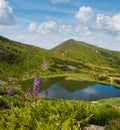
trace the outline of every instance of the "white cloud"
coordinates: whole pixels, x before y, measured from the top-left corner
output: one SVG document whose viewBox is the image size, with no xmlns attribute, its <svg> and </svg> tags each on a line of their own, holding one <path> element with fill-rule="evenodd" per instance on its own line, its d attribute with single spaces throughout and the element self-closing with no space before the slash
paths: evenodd
<svg viewBox="0 0 120 130">
<path fill-rule="evenodd" d="M 77 35 L 81 35 L 86 36 L 93 34 L 92 33 L 86 25 L 84 26 L 80 24 L 76 26 L 75 31 L 77 34 Z"/>
<path fill-rule="evenodd" d="M 72 30 L 72 26 L 68 25 L 62 25 L 60 26 L 58 31 L 61 33 L 66 34 L 70 34 L 71 33 L 73 29 Z"/>
<path fill-rule="evenodd" d="M 51 0 L 51 1 L 53 4 L 64 3 L 71 1 L 69 0 Z"/>
<path fill-rule="evenodd" d="M 31 22 L 28 27 L 29 32 L 35 32 L 40 35 L 44 35 L 52 33 L 52 34 L 57 33 L 66 35 L 70 34 L 73 30 L 71 25 L 66 25 L 64 24 L 60 25 L 54 21 L 52 20 L 38 24 L 35 22 Z"/>
<path fill-rule="evenodd" d="M 78 12 L 75 15 L 76 19 L 81 23 L 82 29 L 84 26 L 88 28 L 88 30 L 93 31 L 101 31 L 101 32 L 103 31 L 110 34 L 111 32 L 111 34 L 115 33 L 113 34 L 119 33 L 120 29 L 120 13 L 118 13 L 112 16 L 108 16 L 103 14 L 97 14 L 96 12 L 96 16 L 92 8 L 90 7 L 86 7 L 82 6 L 84 7 L 80 7 Z M 79 31 L 79 28 L 78 29 Z"/>
<path fill-rule="evenodd" d="M 35 32 L 41 35 L 44 35 L 55 31 L 56 29 L 56 22 L 51 20 L 49 21 L 38 24 L 35 22 L 31 22 L 29 25 L 28 30 L 31 32 Z"/>
<path fill-rule="evenodd" d="M 109 16 L 107 16 L 103 14 L 97 14 L 96 21 L 96 28 L 100 30 L 104 30 L 108 31 L 112 32 L 110 31 L 115 32 L 119 32 L 120 30 L 120 13 L 117 14 L 111 17 Z"/>
<path fill-rule="evenodd" d="M 77 20 L 78 20 L 83 23 L 86 23 L 91 21 L 93 17 L 94 13 L 92 9 L 93 8 L 88 7 L 84 7 L 84 6 L 80 8 L 79 9 L 79 10 L 76 14 L 75 16 Z"/>
<path fill-rule="evenodd" d="M 117 14 L 112 17 L 112 21 L 114 26 L 114 29 L 120 31 L 120 13 Z"/>
<path fill-rule="evenodd" d="M 37 23 L 35 22 L 31 22 L 29 25 L 28 30 L 31 32 L 36 31 L 37 27 Z"/>
<path fill-rule="evenodd" d="M 52 32 L 54 32 L 56 28 L 56 22 L 51 20 L 51 21 L 40 23 L 42 24 L 38 25 L 37 32 L 41 34 L 46 34 Z"/>
<path fill-rule="evenodd" d="M 13 14 L 13 10 L 12 9 L 8 3 L 9 2 L 7 2 L 4 0 L 0 0 L 0 25 L 14 25 L 15 23 L 15 18 Z"/>
<path fill-rule="evenodd" d="M 97 14 L 96 21 L 96 25 L 98 26 L 95 26 L 99 29 L 108 30 L 111 28 L 111 17 L 103 15 L 104 14 Z"/>
</svg>

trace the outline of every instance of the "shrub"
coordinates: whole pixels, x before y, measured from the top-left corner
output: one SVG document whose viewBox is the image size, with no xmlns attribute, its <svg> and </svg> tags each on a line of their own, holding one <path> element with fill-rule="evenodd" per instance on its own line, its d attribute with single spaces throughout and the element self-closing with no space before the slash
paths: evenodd
<svg viewBox="0 0 120 130">
<path fill-rule="evenodd" d="M 104 105 L 99 104 L 99 105 L 96 106 L 96 105 L 91 109 L 93 114 L 93 120 L 92 118 L 91 123 L 93 123 L 99 125 L 108 125 L 111 120 L 118 119 L 119 118 L 120 120 L 120 111 L 113 107 L 114 106 L 109 105 L 105 104 L 107 105 L 104 104 Z"/>
<path fill-rule="evenodd" d="M 100 80 L 107 80 L 108 77 L 104 75 L 102 75 L 97 78 Z"/>
<path fill-rule="evenodd" d="M 7 103 L 7 98 L 2 96 L 0 98 L 0 108 L 4 109 L 2 108 L 6 109 L 9 108 L 8 101 Z"/>
<path fill-rule="evenodd" d="M 115 119 L 117 120 L 111 120 L 109 123 L 108 128 L 105 129 L 107 130 L 119 130 L 120 128 L 120 119 Z"/>
</svg>

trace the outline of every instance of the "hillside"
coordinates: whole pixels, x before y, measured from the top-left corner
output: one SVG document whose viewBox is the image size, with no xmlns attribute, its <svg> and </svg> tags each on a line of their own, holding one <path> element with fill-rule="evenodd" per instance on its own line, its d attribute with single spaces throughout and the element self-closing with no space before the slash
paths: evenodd
<svg viewBox="0 0 120 130">
<path fill-rule="evenodd" d="M 106 80 L 109 76 L 120 77 L 120 52 L 107 50 L 96 46 L 91 45 L 81 42 L 73 40 L 68 40 L 64 42 L 58 46 L 50 50 L 46 50 L 41 48 L 29 45 L 24 44 L 14 41 L 8 39 L 1 36 L 0 37 L 0 79 L 4 80 L 12 78 L 18 78 L 20 79 L 33 77 L 37 71 L 41 76 L 48 76 L 48 77 L 56 75 L 57 76 L 70 76 L 74 79 L 83 79 L 85 80 L 92 79 L 100 80 L 98 79 Z"/>
<path fill-rule="evenodd" d="M 47 51 L 43 49 L 36 47 L 24 44 L 19 43 L 14 41 L 12 41 L 1 36 L 0 39 L 0 73 L 5 76 L 17 76 L 22 74 L 23 75 L 28 74 L 25 72 L 29 72 L 30 74 L 37 70 L 35 69 L 41 69 L 41 63 L 44 57 L 45 56 L 47 55 Z"/>
<path fill-rule="evenodd" d="M 119 68 L 120 66 L 120 52 L 107 50 L 99 47 L 87 44 L 83 42 L 76 41 L 71 39 L 71 40 L 66 41 L 51 50 L 54 54 L 60 55 L 60 56 L 69 58 L 73 59 L 77 61 L 80 61 L 84 63 L 90 64 L 94 64 L 98 66 L 108 67 Z"/>
</svg>

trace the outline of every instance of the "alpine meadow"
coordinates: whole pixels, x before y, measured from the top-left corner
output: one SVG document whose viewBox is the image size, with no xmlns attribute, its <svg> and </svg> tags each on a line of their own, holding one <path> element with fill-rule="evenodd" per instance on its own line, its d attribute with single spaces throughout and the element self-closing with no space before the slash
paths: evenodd
<svg viewBox="0 0 120 130">
<path fill-rule="evenodd" d="M 0 0 L 0 130 L 120 130 L 120 1 L 118 0 L 40 0 Z"/>
</svg>

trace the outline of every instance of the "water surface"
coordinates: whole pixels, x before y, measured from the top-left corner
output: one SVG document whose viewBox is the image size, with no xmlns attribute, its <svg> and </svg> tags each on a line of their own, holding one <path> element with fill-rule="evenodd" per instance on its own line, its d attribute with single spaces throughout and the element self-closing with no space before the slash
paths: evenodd
<svg viewBox="0 0 120 130">
<path fill-rule="evenodd" d="M 120 97 L 120 89 L 116 88 L 112 86 L 105 85 L 91 82 L 83 81 L 82 82 L 78 81 L 67 80 L 60 78 L 53 78 L 49 79 L 41 79 L 40 87 L 40 91 L 39 95 L 42 97 L 45 97 L 45 90 L 49 91 L 48 92 L 49 98 L 66 99 L 72 99 L 83 100 L 87 100 L 91 101 L 100 99 L 105 98 L 116 97 Z M 26 86 L 27 87 L 31 87 L 32 90 L 33 84 L 33 80 L 35 79 L 31 79 L 27 81 L 21 83 L 22 87 Z M 26 89 L 25 87 L 24 89 Z"/>
</svg>

